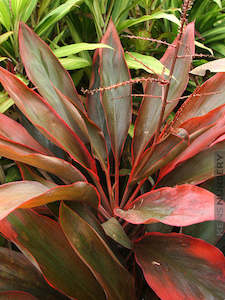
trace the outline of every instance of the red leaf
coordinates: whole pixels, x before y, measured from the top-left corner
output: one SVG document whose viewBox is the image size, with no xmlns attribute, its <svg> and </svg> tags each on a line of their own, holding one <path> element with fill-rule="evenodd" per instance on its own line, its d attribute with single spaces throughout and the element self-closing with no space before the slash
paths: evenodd
<svg viewBox="0 0 225 300">
<path fill-rule="evenodd" d="M 142 195 L 135 200 L 131 205 L 133 207 L 128 210 L 114 209 L 114 213 L 119 217 L 124 219 L 129 222 L 135 224 L 145 224 L 159 222 L 174 226 L 186 226 L 210 220 L 215 220 L 215 195 L 208 191 L 199 187 L 191 185 L 181 185 L 173 188 L 167 187 L 161 188 Z M 225 214 L 223 220 L 225 223 Z"/>
<path fill-rule="evenodd" d="M 12 213 L 6 218 L 0 222 L 0 232 L 7 238 L 16 244 L 19 248 L 24 249 L 36 261 L 48 283 L 56 289 L 65 294 L 71 298 L 80 299 L 101 300 L 105 299 L 104 293 L 92 274 L 89 270 L 76 254 L 73 250 L 62 231 L 58 223 L 46 217 L 39 215 L 28 209 L 25 210 L 19 209 Z"/>
<path fill-rule="evenodd" d="M 59 104 L 60 103 L 52 85 L 56 86 L 62 93 L 70 98 L 79 108 L 83 110 L 83 106 L 80 100 L 71 78 L 68 73 L 62 66 L 51 50 L 46 43 L 41 40 L 39 36 L 34 33 L 26 24 L 20 22 L 19 34 L 19 38 L 20 54 L 28 76 L 33 83 L 38 89 L 42 96 L 46 98 L 51 106 L 52 106 L 63 119 L 66 118 L 66 113 Z"/>
<path fill-rule="evenodd" d="M 108 299 L 116 299 L 120 300 L 129 299 L 135 299 L 134 281 L 132 277 L 126 269 L 122 266 L 108 246 L 97 232 L 93 228 L 76 213 L 62 202 L 60 209 L 60 223 L 67 238 L 74 250 L 90 269 L 95 277 L 104 289 Z"/>
<path fill-rule="evenodd" d="M 146 280 L 149 285 L 162 300 L 198 300 L 202 299 L 223 300 L 225 293 L 225 258 L 219 250 L 213 246 L 201 240 L 190 237 L 182 234 L 174 233 L 170 234 L 154 233 L 150 233 L 134 243 L 134 249 L 137 262 L 143 271 Z"/>
<path fill-rule="evenodd" d="M 30 89 L 14 75 L 2 68 L 0 68 L 0 80 L 3 86 L 13 99 L 15 103 L 18 107 L 23 113 L 31 122 L 36 127 L 49 139 L 55 144 L 63 149 L 68 152 L 71 157 L 82 164 L 86 167 L 89 167 L 95 170 L 95 164 L 93 159 L 84 145 L 80 139 L 54 110 L 47 102 L 31 89 Z"/>
<path fill-rule="evenodd" d="M 46 149 L 35 140 L 27 131 L 23 126 L 12 119 L 3 114 L 0 114 L 0 135 L 5 137 L 15 142 L 23 145 L 43 154 L 51 155 L 50 150 Z"/>
<path fill-rule="evenodd" d="M 178 58 L 175 65 L 175 69 L 173 73 L 174 78 L 172 79 L 167 100 L 172 102 L 166 106 L 164 117 L 164 120 L 175 107 L 179 101 L 179 98 L 183 93 L 188 83 L 189 77 L 189 71 L 193 56 L 195 51 L 194 46 L 194 23 L 191 23 L 185 28 L 178 53 L 181 58 Z M 133 154 L 133 160 L 137 160 L 143 152 L 156 130 L 161 110 L 161 99 L 152 97 L 144 97 L 143 99 L 135 125 L 134 136 L 132 148 Z M 170 70 L 175 51 L 175 46 L 177 43 L 177 38 L 170 47 L 169 47 L 160 61 L 167 68 Z M 162 89 L 161 85 L 157 83 L 148 83 L 145 88 L 145 95 L 162 96 Z"/>
<path fill-rule="evenodd" d="M 1 199 L 0 216 L 0 221 L 4 218 L 11 212 L 17 208 L 21 207 L 24 208 L 32 208 L 32 207 L 44 205 L 48 203 L 56 201 L 67 200 L 76 201 L 88 204 L 96 209 L 97 209 L 99 202 L 99 197 L 94 187 L 88 183 L 84 182 L 77 182 L 73 184 L 69 185 L 63 185 L 57 186 L 50 188 L 36 181 L 20 181 L 6 184 L 0 186 L 0 195 Z"/>
<path fill-rule="evenodd" d="M 55 175 L 70 183 L 78 181 L 86 181 L 84 175 L 77 169 L 73 165 L 66 161 L 59 158 L 40 154 L 36 153 L 32 150 L 19 144 L 13 142 L 4 138 L 4 140 L 0 135 L 0 155 L 16 161 L 22 162 L 38 168 L 42 169 Z"/>
<path fill-rule="evenodd" d="M 129 84 L 114 88 L 108 89 L 101 91 L 101 99 L 109 134 L 111 139 L 111 143 L 116 162 L 118 165 L 125 140 L 126 140 L 131 121 L 132 110 L 131 101 L 131 88 Z M 101 42 L 112 47 L 112 49 L 103 48 L 99 49 L 99 71 L 101 87 L 108 87 L 116 85 L 122 82 L 129 81 L 130 79 L 130 74 L 124 58 L 124 52 L 120 42 L 120 40 L 115 27 L 112 21 L 110 21 L 106 32 Z"/>
</svg>

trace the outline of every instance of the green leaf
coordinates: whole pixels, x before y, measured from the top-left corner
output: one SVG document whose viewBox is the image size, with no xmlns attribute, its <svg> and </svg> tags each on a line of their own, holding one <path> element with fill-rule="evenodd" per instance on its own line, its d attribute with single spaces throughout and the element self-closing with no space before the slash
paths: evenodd
<svg viewBox="0 0 225 300">
<path fill-rule="evenodd" d="M 134 249 L 137 262 L 143 271 L 146 280 L 149 285 L 160 298 L 160 299 L 167 300 L 171 299 L 176 300 L 183 300 L 188 299 L 197 300 L 202 299 L 223 300 L 225 293 L 225 257 L 217 248 L 201 240 L 190 237 L 182 234 L 174 233 L 169 234 L 151 233 L 138 240 L 134 245 Z"/>
<path fill-rule="evenodd" d="M 197 41 L 195 41 L 195 46 L 199 47 L 200 48 L 204 49 L 210 52 L 211 55 L 214 56 L 213 50 L 212 49 Z"/>
<path fill-rule="evenodd" d="M 21 300 L 17 297 L 13 298 L 5 298 L 2 296 L 6 296 L 6 291 L 21 291 L 21 295 L 23 294 L 22 291 L 25 292 L 30 293 L 35 296 L 32 299 L 36 297 L 40 298 L 44 299 L 47 293 L 50 297 L 54 297 L 58 299 L 65 299 L 60 294 L 49 286 L 44 279 L 41 274 L 27 258 L 20 253 L 15 251 L 11 249 L 0 247 L 0 299 L 16 299 Z M 21 298 L 22 299 L 29 299 L 31 298 Z"/>
<path fill-rule="evenodd" d="M 166 19 L 178 25 L 178 26 L 180 25 L 180 21 L 179 20 L 175 15 L 166 13 L 162 11 L 158 11 L 160 12 L 153 13 L 152 15 L 146 15 L 136 19 L 129 19 L 122 22 L 117 26 L 117 29 L 119 33 L 128 28 L 132 26 L 149 20 L 160 19 Z"/>
<path fill-rule="evenodd" d="M 60 212 L 60 222 L 66 236 L 77 255 L 84 261 L 103 288 L 106 294 L 108 299 L 135 299 L 135 294 L 133 280 L 131 276 L 126 269 L 122 266 L 103 240 L 92 227 L 81 218 L 77 214 L 64 204 L 62 202 Z"/>
<path fill-rule="evenodd" d="M 19 171 L 17 167 L 18 166 L 13 166 L 8 169 L 7 170 L 6 174 L 5 183 L 13 182 L 16 181 L 21 180 L 20 172 Z"/>
<path fill-rule="evenodd" d="M 35 29 L 35 30 L 39 36 L 43 35 L 50 27 L 54 25 L 66 15 L 74 6 L 82 3 L 84 1 L 80 0 L 67 0 L 66 2 L 62 4 L 52 11 L 45 16 L 37 26 Z"/>
<path fill-rule="evenodd" d="M 63 67 L 67 70 L 72 70 L 85 68 L 91 66 L 91 63 L 87 60 L 84 58 L 79 57 L 75 56 L 70 56 L 72 57 L 62 58 L 59 60 Z"/>
<path fill-rule="evenodd" d="M 222 4 L 221 0 L 212 0 L 219 6 L 222 10 Z"/>
<path fill-rule="evenodd" d="M 26 249 L 36 261 L 49 284 L 64 294 L 71 298 L 79 299 L 104 300 L 105 296 L 101 288 L 88 268 L 80 259 L 73 250 L 66 238 L 59 224 L 49 218 L 37 214 L 30 210 L 24 210 L 20 209 L 12 213 L 0 223 L 0 232 L 18 246 L 18 247 Z"/>
<path fill-rule="evenodd" d="M 8 31 L 10 32 L 7 32 L 3 34 L 0 35 L 0 45 L 6 41 L 13 33 L 13 31 Z"/>
<path fill-rule="evenodd" d="M 169 75 L 169 70 L 163 66 L 163 65 L 160 61 L 155 58 L 151 56 L 144 55 L 134 52 L 128 52 L 130 53 L 125 53 L 125 57 L 127 64 L 130 69 L 142 69 L 148 72 L 149 73 L 157 74 L 161 75 L 164 71 L 166 75 Z M 135 59 L 136 57 L 136 61 Z"/>
<path fill-rule="evenodd" d="M 98 48 L 111 48 L 110 46 L 102 44 L 103 43 L 75 43 L 77 44 L 72 44 L 60 47 L 54 50 L 53 52 L 58 58 L 72 55 L 83 51 L 90 50 L 94 50 Z"/>
<path fill-rule="evenodd" d="M 123 228 L 116 218 L 112 217 L 107 221 L 103 223 L 102 224 L 103 230 L 104 228 L 105 233 L 118 243 L 127 248 L 130 249 L 132 248 L 131 242 L 124 230 Z"/>
<path fill-rule="evenodd" d="M 9 7 L 8 1 L 4 0 L 3 0 L 1 1 L 0 2 L 0 23 L 8 30 L 6 31 L 10 31 L 11 27 L 11 17 Z"/>
</svg>

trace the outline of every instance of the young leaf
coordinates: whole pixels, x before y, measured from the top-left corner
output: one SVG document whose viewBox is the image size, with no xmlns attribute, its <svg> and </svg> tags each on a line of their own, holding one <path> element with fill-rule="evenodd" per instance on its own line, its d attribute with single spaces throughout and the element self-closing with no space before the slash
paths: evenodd
<svg viewBox="0 0 225 300">
<path fill-rule="evenodd" d="M 123 228 L 119 222 L 116 218 L 113 217 L 106 221 L 107 222 L 102 223 L 102 226 L 106 234 L 109 236 L 118 243 L 127 248 L 130 249 L 132 248 L 130 239 L 128 237 Z"/>
<path fill-rule="evenodd" d="M 45 16 L 37 26 L 35 29 L 35 30 L 40 36 L 44 34 L 49 28 L 55 24 L 67 14 L 71 9 L 74 6 L 84 1 L 80 0 L 67 0 L 66 2 L 60 5 Z"/>
<path fill-rule="evenodd" d="M 154 133 L 157 127 L 159 118 L 161 111 L 161 99 L 153 97 L 162 95 L 162 86 L 157 82 L 154 83 L 148 83 L 145 88 L 145 95 L 155 95 L 152 97 L 144 97 L 143 99 L 135 125 L 133 144 L 133 159 L 134 161 L 138 159 L 144 150 Z M 183 93 L 188 83 L 189 77 L 189 71 L 192 60 L 192 55 L 194 55 L 194 24 L 192 23 L 185 28 L 179 49 L 178 54 L 182 58 L 177 58 L 174 71 L 169 90 L 167 101 L 172 100 L 171 103 L 167 104 L 164 116 L 164 120 L 179 102 L 179 98 Z M 170 70 L 175 51 L 175 46 L 177 43 L 177 38 L 170 47 L 169 47 L 160 61 L 167 68 Z"/>
<path fill-rule="evenodd" d="M 107 126 L 111 140 L 112 148 L 115 158 L 117 164 L 119 161 L 122 149 L 127 136 L 131 121 L 131 88 L 129 84 L 120 87 L 108 89 L 101 92 L 101 98 L 106 120 Z M 114 49 L 99 49 L 99 56 L 100 58 L 99 63 L 100 81 L 101 87 L 109 87 L 130 80 L 130 75 L 124 57 L 124 53 L 116 30 L 112 21 L 110 21 L 108 28 L 101 42 L 112 47 Z"/>
<path fill-rule="evenodd" d="M 94 50 L 98 48 L 110 48 L 110 46 L 106 45 L 105 45 L 102 43 L 75 43 L 77 44 L 72 44 L 64 46 L 58 48 L 53 51 L 54 55 L 59 58 L 69 56 L 83 51 L 90 50 Z"/>
<path fill-rule="evenodd" d="M 158 222 L 173 226 L 186 226 L 210 220 L 215 220 L 215 202 L 216 196 L 212 193 L 202 188 L 187 184 L 185 185 L 177 186 L 173 188 L 169 187 L 161 188 L 139 196 L 130 206 L 130 209 L 124 210 L 118 208 L 114 209 L 114 213 L 119 217 L 133 224 L 146 224 Z M 225 215 L 222 220 L 225 222 Z"/>
<path fill-rule="evenodd" d="M 0 222 L 0 231 L 4 236 L 12 241 L 20 248 L 24 248 L 33 256 L 40 268 L 45 278 L 49 283 L 53 287 L 71 298 L 79 299 L 102 300 L 106 299 L 104 293 L 92 274 L 89 270 L 76 254 L 65 237 L 59 224 L 47 217 L 39 215 L 32 211 L 27 209 L 25 210 L 19 209 L 12 213 L 6 218 Z"/>
<path fill-rule="evenodd" d="M 197 300 L 202 299 L 223 300 L 225 293 L 225 257 L 217 248 L 201 240 L 190 237 L 182 234 L 174 233 L 169 234 L 155 233 L 150 233 L 134 243 L 134 249 L 137 262 L 143 271 L 145 278 L 149 285 L 162 300 Z"/>
<path fill-rule="evenodd" d="M 120 300 L 128 298 L 129 299 L 135 299 L 133 280 L 131 276 L 128 272 L 119 262 L 103 240 L 82 218 L 68 207 L 62 202 L 60 212 L 60 223 L 65 234 L 71 245 L 76 253 L 89 268 L 104 290 L 108 299 L 116 299 Z M 94 247 L 95 251 L 92 251 Z"/>
<path fill-rule="evenodd" d="M 111 146 L 109 134 L 107 128 L 104 112 L 100 98 L 100 92 L 97 92 L 92 94 L 88 94 L 87 99 L 87 104 L 86 102 L 88 116 L 101 130 L 103 133 L 106 141 L 108 152 L 109 154 L 111 151 Z M 93 59 L 93 69 L 90 84 L 90 90 L 97 89 L 100 87 L 101 83 L 100 83 L 99 62 L 99 50 L 96 50 Z"/>
<path fill-rule="evenodd" d="M 166 75 L 169 75 L 169 70 L 163 66 L 161 62 L 155 58 L 151 56 L 144 55 L 134 52 L 128 52 L 130 53 L 125 53 L 125 57 L 126 61 L 127 64 L 130 69 L 142 69 L 148 72 L 149 73 L 153 73 L 161 75 L 163 72 L 164 71 Z M 136 58 L 137 60 L 134 59 Z M 142 62 L 143 64 L 140 63 Z M 131 56 L 132 54 L 132 58 Z"/>
</svg>

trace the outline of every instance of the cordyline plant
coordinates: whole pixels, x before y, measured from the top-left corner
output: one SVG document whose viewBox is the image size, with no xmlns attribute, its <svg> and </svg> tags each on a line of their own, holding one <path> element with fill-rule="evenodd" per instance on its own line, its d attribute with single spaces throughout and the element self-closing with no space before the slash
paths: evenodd
<svg viewBox="0 0 225 300">
<path fill-rule="evenodd" d="M 174 300 L 225 299 L 225 259 L 220 250 L 204 241 L 179 232 L 171 232 L 175 225 L 179 228 L 211 220 L 225 221 L 224 215 L 215 215 L 215 206 L 224 204 L 214 194 L 198 185 L 216 176 L 214 164 L 215 153 L 221 153 L 225 146 L 225 73 L 218 73 L 193 92 L 178 110 L 173 121 L 169 122 L 167 118 L 177 105 L 189 81 L 189 72 L 194 52 L 194 23 L 184 25 L 189 2 L 185 0 L 180 32 L 174 43 L 169 46 L 161 61 L 165 67 L 164 74 L 140 79 L 131 79 L 117 32 L 111 21 L 101 42 L 111 47 L 98 49 L 94 57 L 92 78 L 86 103 L 82 102 L 69 76 L 44 42 L 24 24 L 20 24 L 19 40 L 21 57 L 28 76 L 35 88 L 29 88 L 10 72 L 0 68 L 0 81 L 21 112 L 42 135 L 41 140 L 48 138 L 50 147 L 43 146 L 36 139 L 40 134 L 32 136 L 21 124 L 4 115 L 0 115 L 0 154 L 18 162 L 23 181 L 0 185 L 0 233 L 19 248 L 20 252 L 0 247 L 0 299 L 75 299 L 82 300 L 153 299 Z M 144 81 L 144 95 L 136 120 L 132 119 L 132 83 Z M 167 233 L 160 232 L 160 224 L 164 224 Z M 129 129 L 134 122 L 134 133 Z"/>
</svg>

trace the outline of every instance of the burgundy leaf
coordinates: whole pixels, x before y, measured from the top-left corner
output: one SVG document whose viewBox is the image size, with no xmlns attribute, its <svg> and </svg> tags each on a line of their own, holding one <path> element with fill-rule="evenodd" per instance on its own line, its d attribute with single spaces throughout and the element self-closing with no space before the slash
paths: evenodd
<svg viewBox="0 0 225 300">
<path fill-rule="evenodd" d="M 97 232 L 75 212 L 68 207 L 62 202 L 60 212 L 60 223 L 65 234 L 74 250 L 82 260 L 90 269 L 95 277 L 104 289 L 108 299 L 116 299 L 120 300 L 127 299 L 135 299 L 134 283 L 133 279 L 127 270 L 122 266 L 108 246 Z"/>
<path fill-rule="evenodd" d="M 118 208 L 114 209 L 114 213 L 119 217 L 124 219 L 129 222 L 135 224 L 145 224 L 159 222 L 174 226 L 186 226 L 210 220 L 215 220 L 215 204 L 216 196 L 212 193 L 199 187 L 187 184 L 187 185 L 176 186 L 175 188 L 167 187 L 161 188 L 139 196 L 130 206 L 128 210 L 123 210 Z M 225 223 L 225 215 L 222 219 Z"/>
<path fill-rule="evenodd" d="M 56 93 L 52 85 L 56 86 L 62 93 L 72 99 L 75 104 L 81 109 L 83 109 L 83 106 L 80 100 L 71 78 L 68 73 L 62 66 L 45 42 L 43 42 L 25 23 L 20 23 L 19 38 L 20 54 L 28 76 L 29 78 L 38 89 L 42 96 L 47 99 L 49 103 L 60 116 L 66 121 L 66 111 L 61 107 L 60 102 Z"/>
<path fill-rule="evenodd" d="M 59 158 L 36 153 L 32 150 L 22 145 L 13 142 L 4 138 L 4 140 L 0 135 L 0 155 L 16 161 L 19 161 L 30 165 L 44 170 L 57 176 L 70 183 L 78 181 L 86 181 L 86 180 L 82 173 L 71 164 L 66 161 Z"/>
<path fill-rule="evenodd" d="M 149 285 L 162 300 L 198 300 L 202 299 L 223 300 L 225 293 L 225 257 L 217 248 L 199 239 L 193 238 L 182 234 L 174 233 L 169 234 L 155 233 L 150 233 L 134 243 L 134 249 L 137 262 L 143 271 L 146 280 Z"/>
<path fill-rule="evenodd" d="M 118 83 L 129 81 L 130 79 L 130 74 L 124 58 L 124 52 L 120 42 L 120 40 L 115 27 L 112 21 L 110 21 L 106 32 L 101 42 L 112 47 L 112 49 L 103 48 L 99 49 L 99 67 L 100 83 L 102 87 L 108 89 L 103 90 L 100 95 L 107 125 L 108 130 L 111 140 L 112 148 L 117 165 L 119 161 L 125 140 L 126 140 L 131 121 L 132 110 L 131 101 L 131 86 L 128 84 L 121 86 L 115 87 Z"/>
<path fill-rule="evenodd" d="M 45 205 L 45 204 L 56 201 L 67 200 L 76 201 L 88 204 L 94 208 L 97 209 L 99 202 L 99 198 L 95 188 L 88 183 L 84 182 L 77 182 L 73 184 L 69 185 L 63 185 L 57 186 L 50 188 L 36 181 L 32 181 L 24 181 L 14 182 L 6 184 L 0 186 L 1 203 L 0 212 L 0 220 L 6 217 L 12 211 L 19 207 L 26 208 L 31 208 L 37 206 Z"/>
<path fill-rule="evenodd" d="M 71 298 L 80 299 L 101 300 L 105 299 L 104 293 L 92 274 L 89 270 L 76 254 L 73 250 L 62 231 L 58 223 L 50 219 L 50 218 L 39 215 L 28 209 L 25 210 L 19 209 L 0 222 L 0 232 L 11 241 L 15 243 L 18 247 L 26 250 L 36 261 L 48 283 L 53 287 Z"/>
<path fill-rule="evenodd" d="M 185 29 L 181 40 L 181 44 L 178 53 L 178 57 L 175 66 L 167 100 L 167 101 L 171 101 L 166 107 L 164 118 L 164 120 L 175 107 L 179 101 L 179 98 L 183 93 L 189 81 L 189 71 L 192 60 L 192 54 L 193 56 L 195 51 L 194 42 L 194 23 L 190 23 Z M 133 160 L 137 160 L 143 152 L 148 143 L 155 132 L 161 111 L 161 99 L 159 98 L 149 96 L 143 98 L 135 126 L 133 145 Z M 167 68 L 170 70 L 175 51 L 175 46 L 177 43 L 177 38 L 170 47 L 169 47 L 160 61 Z M 148 83 L 145 88 L 145 95 L 162 96 L 162 86 L 157 82 L 153 83 Z"/>
<path fill-rule="evenodd" d="M 15 76 L 11 73 L 0 67 L 0 80 L 3 86 L 13 99 L 15 103 L 18 107 L 23 113 L 31 122 L 34 126 L 38 128 L 44 135 L 54 143 L 69 153 L 71 157 L 85 166 L 95 169 L 95 165 L 93 159 L 80 139 L 70 128 L 56 112 L 49 106 L 47 102 L 36 93 L 30 89 L 21 81 Z"/>
</svg>

